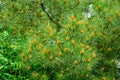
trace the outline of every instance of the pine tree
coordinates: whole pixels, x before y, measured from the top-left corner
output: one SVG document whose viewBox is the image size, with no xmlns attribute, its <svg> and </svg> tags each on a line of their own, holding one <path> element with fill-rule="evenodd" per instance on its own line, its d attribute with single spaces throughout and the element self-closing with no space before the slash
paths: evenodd
<svg viewBox="0 0 120 80">
<path fill-rule="evenodd" d="M 88 0 L 34 0 L 5 0 L 0 2 L 0 46 L 0 75 L 2 80 L 9 79 L 16 79 L 45 80 L 114 80 L 118 79 L 117 73 L 117 69 L 116 65 L 115 60 L 120 57 L 118 53 L 120 50 L 120 37 L 119 39 L 120 34 L 119 25 L 120 25 L 119 21 L 120 17 L 120 2 L 117 0 L 111 1 L 113 0 L 97 0 L 99 1 L 92 0 L 88 1 Z"/>
</svg>

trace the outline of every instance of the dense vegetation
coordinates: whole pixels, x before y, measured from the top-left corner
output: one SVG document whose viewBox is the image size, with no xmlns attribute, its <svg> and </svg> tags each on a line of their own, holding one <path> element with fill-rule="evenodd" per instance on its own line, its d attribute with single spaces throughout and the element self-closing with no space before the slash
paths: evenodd
<svg viewBox="0 0 120 80">
<path fill-rule="evenodd" d="M 0 3 L 0 80 L 118 80 L 118 73 L 116 61 L 118 59 L 120 59 L 120 0 L 2 0 Z"/>
</svg>

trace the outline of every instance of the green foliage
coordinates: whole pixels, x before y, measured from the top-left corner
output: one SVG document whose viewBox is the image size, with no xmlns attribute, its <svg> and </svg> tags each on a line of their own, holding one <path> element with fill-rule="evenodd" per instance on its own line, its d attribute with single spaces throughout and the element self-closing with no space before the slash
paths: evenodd
<svg viewBox="0 0 120 80">
<path fill-rule="evenodd" d="M 20 54 L 20 47 L 19 45 L 21 40 L 16 38 L 13 38 L 12 34 L 11 36 L 12 27 L 4 29 L 4 27 L 1 27 L 0 38 L 0 75 L 2 79 L 17 79 L 16 75 L 14 74 L 18 74 L 19 75 L 18 71 L 22 70 L 21 69 Z"/>
<path fill-rule="evenodd" d="M 117 0 L 97 0 L 99 1 L 93 0 L 88 1 L 86 0 L 30 0 L 4 0 L 0 6 L 0 64 L 0 78 L 4 80 L 17 80 L 21 79 L 30 80 L 114 80 L 118 79 L 117 73 L 117 69 L 116 64 L 114 60 L 120 58 L 120 54 L 118 54 L 120 50 L 120 45 L 119 47 L 120 41 L 120 21 L 119 23 L 120 17 L 120 2 Z"/>
</svg>

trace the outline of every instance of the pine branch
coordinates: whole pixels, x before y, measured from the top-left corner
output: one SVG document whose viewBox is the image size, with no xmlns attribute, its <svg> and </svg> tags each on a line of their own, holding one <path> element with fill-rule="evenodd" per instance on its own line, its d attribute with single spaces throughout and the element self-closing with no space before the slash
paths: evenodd
<svg viewBox="0 0 120 80">
<path fill-rule="evenodd" d="M 45 11 L 44 3 L 42 3 L 40 4 L 42 9 L 46 14 L 47 16 L 50 20 L 51 21 L 59 27 L 57 28 L 61 28 L 61 25 L 56 21 L 54 21 L 54 20 L 46 10 Z"/>
</svg>

